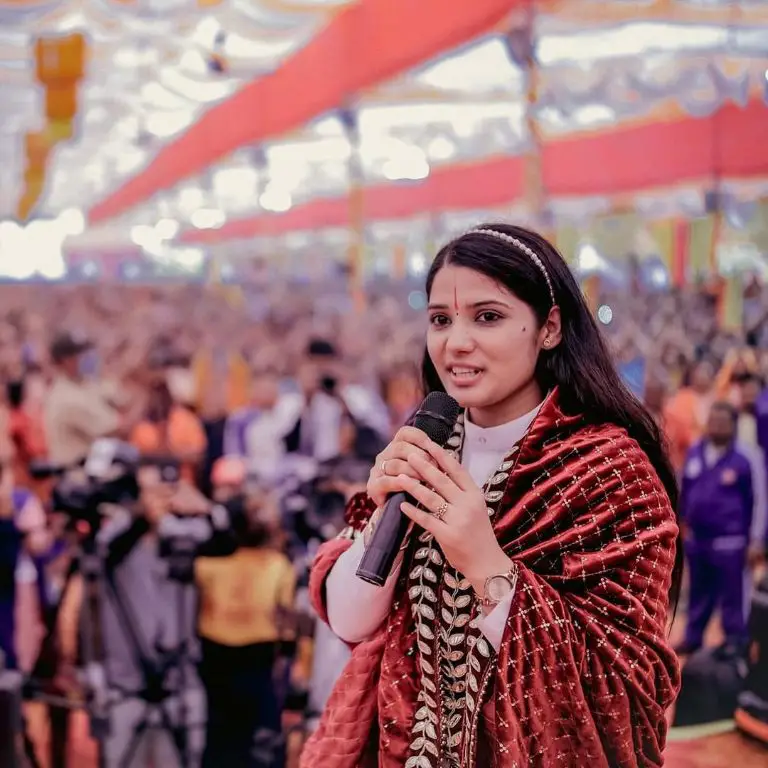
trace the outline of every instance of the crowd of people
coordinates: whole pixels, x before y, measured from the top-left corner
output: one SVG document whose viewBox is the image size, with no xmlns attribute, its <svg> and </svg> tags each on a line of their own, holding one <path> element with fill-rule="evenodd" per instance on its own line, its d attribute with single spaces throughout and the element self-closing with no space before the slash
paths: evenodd
<svg viewBox="0 0 768 768">
<path fill-rule="evenodd" d="M 293 688 L 301 654 L 304 579 L 314 547 L 342 529 L 344 503 L 365 485 L 373 459 L 421 400 L 418 362 L 426 320 L 400 296 L 380 296 L 361 314 L 310 286 L 76 286 L 1 286 L 0 367 L 5 396 L 0 413 L 0 641 L 5 665 L 48 680 L 58 694 L 72 695 L 87 648 L 82 643 L 90 592 L 82 561 L 83 518 L 56 508 L 55 486 L 81 463 L 101 438 L 115 438 L 136 450 L 138 493 L 127 524 L 117 512 L 98 522 L 109 580 L 138 617 L 138 629 L 148 646 L 139 657 L 112 599 L 102 599 L 100 632 L 116 724 L 103 739 L 107 765 L 122 765 L 125 755 L 135 750 L 135 765 L 173 765 L 181 748 L 202 756 L 203 765 L 281 765 L 280 713 Z M 743 568 L 760 560 L 766 544 L 765 451 L 768 447 L 767 351 L 758 347 L 764 331 L 760 290 L 746 300 L 744 333 L 724 333 L 718 328 L 716 303 L 706 291 L 602 295 L 613 315 L 603 328 L 619 361 L 644 360 L 644 400 L 665 431 L 682 484 L 681 512 L 687 534 L 691 584 L 688 629 L 681 651 L 696 651 L 715 608 L 722 608 L 726 653 L 742 653 L 746 640 Z M 197 552 L 190 580 L 175 579 L 156 544 L 169 517 L 215 517 L 218 504 L 227 509 L 232 521 L 221 550 Z M 160 692 L 168 728 L 162 739 L 135 740 L 147 707 Z M 311 690 L 307 710 L 321 709 L 329 688 L 328 665 L 303 664 Z M 344 657 L 345 649 L 317 635 L 317 649 Z M 76 557 L 82 559 L 75 577 L 66 578 Z"/>
</svg>

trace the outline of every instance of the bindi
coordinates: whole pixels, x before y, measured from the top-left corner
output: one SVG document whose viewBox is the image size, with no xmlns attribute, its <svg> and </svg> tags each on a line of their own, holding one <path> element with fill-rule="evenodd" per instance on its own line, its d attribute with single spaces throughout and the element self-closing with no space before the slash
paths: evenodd
<svg viewBox="0 0 768 768">
<path fill-rule="evenodd" d="M 458 317 L 459 313 L 458 294 L 457 285 L 455 282 L 454 287 L 454 310 L 457 317 Z"/>
</svg>

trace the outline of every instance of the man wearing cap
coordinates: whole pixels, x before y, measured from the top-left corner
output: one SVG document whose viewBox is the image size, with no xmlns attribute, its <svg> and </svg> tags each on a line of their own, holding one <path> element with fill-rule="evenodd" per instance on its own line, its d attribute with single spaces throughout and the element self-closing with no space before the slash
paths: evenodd
<svg viewBox="0 0 768 768">
<path fill-rule="evenodd" d="M 88 361 L 86 354 L 93 348 L 90 340 L 65 331 L 55 337 L 50 348 L 50 356 L 56 372 L 47 399 L 44 416 L 50 461 L 59 464 L 74 464 L 86 456 L 94 440 L 117 434 L 123 425 L 121 414 L 97 389 L 86 382 L 84 376 Z"/>
</svg>

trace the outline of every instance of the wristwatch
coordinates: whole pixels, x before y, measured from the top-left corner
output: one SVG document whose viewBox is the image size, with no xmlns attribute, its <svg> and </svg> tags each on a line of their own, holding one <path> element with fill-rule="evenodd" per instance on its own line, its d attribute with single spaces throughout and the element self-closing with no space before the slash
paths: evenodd
<svg viewBox="0 0 768 768">
<path fill-rule="evenodd" d="M 516 563 L 513 563 L 511 568 L 507 571 L 503 573 L 493 575 L 487 578 L 484 584 L 483 595 L 479 598 L 484 609 L 491 610 L 511 594 L 514 594 L 517 585 L 518 575 L 518 567 Z"/>
</svg>

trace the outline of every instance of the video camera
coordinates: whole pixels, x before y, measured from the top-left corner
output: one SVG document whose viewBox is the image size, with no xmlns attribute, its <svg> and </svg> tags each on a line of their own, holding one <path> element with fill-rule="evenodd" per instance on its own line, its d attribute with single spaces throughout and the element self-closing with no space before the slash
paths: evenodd
<svg viewBox="0 0 768 768">
<path fill-rule="evenodd" d="M 110 505 L 128 510 L 130 519 L 139 511 L 140 487 L 138 476 L 140 469 L 150 467 L 156 470 L 159 482 L 174 485 L 180 481 L 180 464 L 174 457 L 142 457 L 133 445 L 112 438 L 102 438 L 94 442 L 88 455 L 84 460 L 73 465 L 58 465 L 42 462 L 33 463 L 30 469 L 34 479 L 59 478 L 52 492 L 52 508 L 69 516 L 72 522 L 85 521 L 93 533 L 99 529 L 103 516 L 103 505 Z M 210 512 L 191 514 L 171 509 L 158 526 L 161 554 L 167 555 L 197 552 L 213 538 L 231 529 L 233 522 L 242 515 L 242 504 L 236 499 L 226 505 L 213 507 Z M 218 547 L 213 547 L 208 555 L 219 555 Z M 225 546 L 222 553 L 231 554 L 231 547 Z"/>
<path fill-rule="evenodd" d="M 100 510 L 101 504 L 131 505 L 139 500 L 139 490 L 137 471 L 142 462 L 138 450 L 131 445 L 113 438 L 102 438 L 94 442 L 86 459 L 71 465 L 54 464 L 44 461 L 33 461 L 30 465 L 30 475 L 37 480 L 59 478 L 51 493 L 54 510 L 67 514 L 74 520 L 83 520 L 96 528 L 101 518 Z"/>
</svg>

